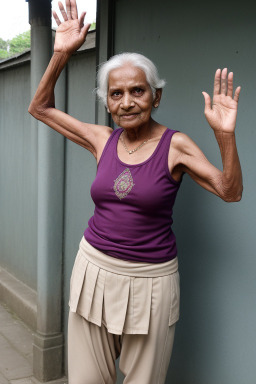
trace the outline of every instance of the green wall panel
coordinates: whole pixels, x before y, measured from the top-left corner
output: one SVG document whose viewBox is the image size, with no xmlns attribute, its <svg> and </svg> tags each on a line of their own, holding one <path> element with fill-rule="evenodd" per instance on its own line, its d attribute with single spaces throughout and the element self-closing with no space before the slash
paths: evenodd
<svg viewBox="0 0 256 384">
<path fill-rule="evenodd" d="M 36 272 L 37 262 L 36 258 L 37 230 L 37 132 L 31 128 L 30 117 L 27 111 L 30 100 L 30 65 L 26 64 L 19 67 L 0 71 L 0 215 L 1 219 L 0 242 L 0 265 L 13 275 L 32 288 L 36 290 Z"/>
</svg>

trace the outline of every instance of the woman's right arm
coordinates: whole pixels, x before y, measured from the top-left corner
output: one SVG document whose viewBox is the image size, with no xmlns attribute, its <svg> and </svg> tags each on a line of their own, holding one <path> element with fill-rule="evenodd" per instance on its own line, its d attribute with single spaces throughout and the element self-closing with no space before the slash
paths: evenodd
<svg viewBox="0 0 256 384">
<path fill-rule="evenodd" d="M 64 21 L 61 23 L 55 11 L 53 14 L 58 25 L 55 41 L 53 56 L 40 82 L 37 90 L 28 110 L 31 115 L 46 124 L 72 141 L 89 150 L 94 155 L 96 159 L 100 156 L 106 142 L 112 131 L 112 129 L 108 127 L 85 123 L 82 122 L 55 108 L 55 102 L 54 91 L 55 85 L 60 74 L 74 51 L 75 51 L 84 43 L 90 24 L 84 25 L 84 20 L 85 14 L 84 12 L 78 20 L 76 4 L 74 0 L 67 0 L 66 3 L 67 12 L 61 3 L 59 3 L 60 8 Z"/>
</svg>

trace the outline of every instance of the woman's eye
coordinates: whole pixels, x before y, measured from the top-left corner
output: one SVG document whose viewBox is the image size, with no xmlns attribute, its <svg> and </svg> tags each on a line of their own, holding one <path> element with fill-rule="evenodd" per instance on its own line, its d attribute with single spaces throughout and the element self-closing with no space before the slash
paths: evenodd
<svg viewBox="0 0 256 384">
<path fill-rule="evenodd" d="M 113 97 L 117 97 L 120 96 L 120 92 L 118 91 L 114 91 L 112 94 Z"/>
<path fill-rule="evenodd" d="M 140 88 L 135 88 L 134 91 L 135 94 L 138 95 L 142 95 L 143 94 L 143 90 Z"/>
</svg>

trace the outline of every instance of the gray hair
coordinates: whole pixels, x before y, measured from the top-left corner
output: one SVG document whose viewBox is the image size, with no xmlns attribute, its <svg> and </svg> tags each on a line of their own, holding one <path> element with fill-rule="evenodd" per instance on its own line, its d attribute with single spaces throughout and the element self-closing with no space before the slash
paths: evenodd
<svg viewBox="0 0 256 384">
<path fill-rule="evenodd" d="M 154 98 L 156 93 L 156 89 L 160 89 L 164 87 L 166 83 L 165 80 L 159 78 L 158 71 L 156 67 L 152 61 L 143 55 L 136 53 L 122 53 L 111 57 L 110 59 L 102 64 L 101 65 L 97 75 L 97 85 L 96 92 L 99 99 L 107 106 L 108 80 L 110 71 L 119 68 L 128 63 L 129 63 L 135 67 L 139 68 L 144 71 L 147 81 L 151 87 L 153 98 Z"/>
</svg>

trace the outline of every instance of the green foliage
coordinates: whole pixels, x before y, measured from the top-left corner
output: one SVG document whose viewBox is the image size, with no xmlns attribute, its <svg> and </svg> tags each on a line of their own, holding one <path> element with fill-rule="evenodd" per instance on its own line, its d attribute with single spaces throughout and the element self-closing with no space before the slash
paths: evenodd
<svg viewBox="0 0 256 384">
<path fill-rule="evenodd" d="M 10 55 L 7 51 L 7 50 L 0 49 L 0 60 L 3 59 L 10 57 Z"/>
<path fill-rule="evenodd" d="M 1 38 L 0 39 L 0 50 L 7 50 L 8 43 L 6 42 L 8 41 L 6 41 Z"/>
<path fill-rule="evenodd" d="M 30 48 L 30 30 L 29 30 L 13 38 L 10 42 L 10 53 L 15 54 L 20 53 L 29 48 Z"/>
<path fill-rule="evenodd" d="M 25 50 L 30 48 L 30 30 L 18 35 L 12 39 L 6 41 L 0 38 L 0 60 L 2 60 L 10 57 L 17 54 L 21 53 Z"/>
</svg>

